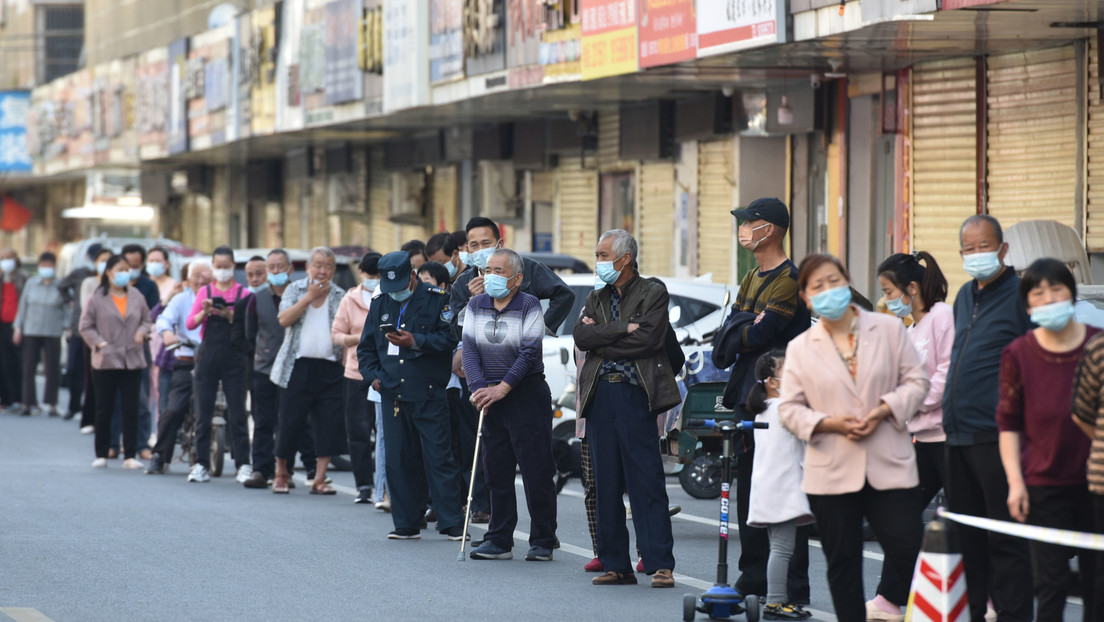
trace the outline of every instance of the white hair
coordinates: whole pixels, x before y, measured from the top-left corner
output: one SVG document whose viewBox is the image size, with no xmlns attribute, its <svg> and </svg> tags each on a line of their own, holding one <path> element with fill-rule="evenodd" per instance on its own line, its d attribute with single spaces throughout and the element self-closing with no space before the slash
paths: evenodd
<svg viewBox="0 0 1104 622">
<path fill-rule="evenodd" d="M 634 237 L 627 231 L 623 229 L 615 229 L 604 232 L 600 237 L 599 242 L 600 243 L 608 238 L 613 238 L 612 249 L 617 258 L 627 253 L 630 257 L 631 263 L 634 267 L 637 265 L 638 245 Z"/>
<path fill-rule="evenodd" d="M 503 248 L 495 251 L 491 256 L 505 256 L 507 259 L 507 263 L 513 275 L 523 272 L 523 267 L 524 265 L 521 256 L 516 252 L 510 249 Z"/>
<path fill-rule="evenodd" d="M 336 257 L 334 252 L 329 247 L 319 246 L 311 249 L 309 255 L 310 263 L 314 260 L 317 255 L 321 255 L 325 258 L 330 260 L 336 263 Z"/>
</svg>

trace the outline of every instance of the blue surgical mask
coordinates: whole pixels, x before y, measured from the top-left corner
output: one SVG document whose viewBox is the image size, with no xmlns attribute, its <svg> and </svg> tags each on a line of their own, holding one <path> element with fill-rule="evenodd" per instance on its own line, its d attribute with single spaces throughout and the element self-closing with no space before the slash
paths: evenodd
<svg viewBox="0 0 1104 622">
<path fill-rule="evenodd" d="M 55 274 L 55 267 L 38 267 L 38 274 L 42 279 L 46 279 L 48 280 L 54 278 Z"/>
<path fill-rule="evenodd" d="M 991 252 L 982 252 L 964 255 L 963 260 L 964 269 L 969 275 L 975 279 L 984 281 L 996 276 L 1002 268 L 1002 263 L 996 250 Z"/>
<path fill-rule="evenodd" d="M 596 267 L 597 277 L 607 284 L 612 284 L 616 282 L 620 276 L 622 271 L 613 269 L 614 263 L 619 257 L 612 261 L 597 262 Z"/>
<path fill-rule="evenodd" d="M 0 271 L 3 271 L 5 273 L 10 273 L 14 271 L 16 267 L 16 260 L 12 259 L 4 259 L 0 261 Z"/>
<path fill-rule="evenodd" d="M 365 290 L 372 292 L 378 287 L 379 283 L 379 279 L 364 279 L 362 285 Z"/>
<path fill-rule="evenodd" d="M 459 259 L 462 265 L 466 266 L 471 265 L 472 260 L 470 252 L 464 251 L 459 251 Z"/>
<path fill-rule="evenodd" d="M 101 261 L 96 264 L 96 270 L 98 275 L 102 275 L 104 272 L 106 268 L 106 261 Z"/>
<path fill-rule="evenodd" d="M 259 291 L 264 288 L 264 284 L 257 286 L 247 286 L 247 288 L 252 294 L 256 294 Z"/>
<path fill-rule="evenodd" d="M 896 299 L 887 299 L 886 302 L 887 309 L 899 318 L 904 318 L 912 314 L 912 306 L 911 302 L 907 304 L 903 303 L 903 294 Z"/>
<path fill-rule="evenodd" d="M 487 274 L 484 278 L 484 288 L 487 294 L 496 300 L 504 298 L 508 296 L 512 288 L 508 287 L 509 278 L 495 274 Z"/>
<path fill-rule="evenodd" d="M 289 276 L 286 272 L 274 274 L 270 272 L 267 276 L 267 280 L 270 285 L 277 288 L 285 286 L 288 282 Z"/>
<path fill-rule="evenodd" d="M 397 302 L 402 303 L 409 299 L 412 295 L 413 291 L 409 289 L 403 289 L 403 290 L 387 293 L 391 298 Z"/>
<path fill-rule="evenodd" d="M 130 272 L 118 272 L 113 275 L 113 282 L 116 286 L 121 288 L 126 287 L 129 283 L 131 279 Z"/>
<path fill-rule="evenodd" d="M 454 278 L 458 270 L 457 266 L 451 261 L 446 262 L 445 266 L 447 270 L 450 279 Z"/>
<path fill-rule="evenodd" d="M 596 291 L 605 288 L 606 284 L 596 273 L 595 275 L 594 284 L 594 288 Z"/>
<path fill-rule="evenodd" d="M 824 291 L 812 296 L 810 300 L 813 306 L 813 310 L 821 317 L 830 320 L 837 320 L 843 317 L 851 302 L 852 298 L 849 286 L 845 285 Z"/>
<path fill-rule="evenodd" d="M 497 247 L 491 247 L 479 250 L 471 254 L 470 257 L 473 265 L 474 265 L 481 270 L 486 270 L 488 261 L 489 259 L 497 249 Z"/>
<path fill-rule="evenodd" d="M 165 264 L 160 262 L 151 262 L 147 264 L 147 271 L 149 275 L 155 278 L 158 278 L 165 274 L 166 270 Z"/>
<path fill-rule="evenodd" d="M 133 268 L 129 270 L 129 277 L 131 281 L 137 280 L 141 275 L 142 272 L 140 268 Z"/>
<path fill-rule="evenodd" d="M 1067 300 L 1031 308 L 1030 318 L 1032 322 L 1043 328 L 1054 332 L 1058 332 L 1065 328 L 1074 316 L 1075 310 L 1072 301 Z"/>
</svg>

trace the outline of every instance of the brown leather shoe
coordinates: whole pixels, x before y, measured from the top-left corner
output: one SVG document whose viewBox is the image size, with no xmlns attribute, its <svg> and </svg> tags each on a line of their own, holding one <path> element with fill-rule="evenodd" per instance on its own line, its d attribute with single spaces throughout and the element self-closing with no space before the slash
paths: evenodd
<svg viewBox="0 0 1104 622">
<path fill-rule="evenodd" d="M 614 571 L 608 571 L 592 580 L 592 585 L 637 585 L 637 579 L 633 573 L 621 573 Z"/>
<path fill-rule="evenodd" d="M 471 523 L 476 524 L 488 524 L 490 520 L 490 514 L 485 511 L 476 511 L 472 513 L 471 519 Z"/>
<path fill-rule="evenodd" d="M 673 588 L 675 584 L 671 570 L 667 569 L 661 569 L 656 571 L 652 578 L 651 583 L 651 588 Z"/>
</svg>

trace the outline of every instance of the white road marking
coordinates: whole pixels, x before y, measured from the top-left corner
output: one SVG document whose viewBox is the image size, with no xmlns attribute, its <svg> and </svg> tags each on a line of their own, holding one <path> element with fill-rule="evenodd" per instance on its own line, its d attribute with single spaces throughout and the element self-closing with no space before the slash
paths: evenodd
<svg viewBox="0 0 1104 622">
<path fill-rule="evenodd" d="M 46 616 L 36 609 L 23 607 L 0 607 L 0 612 L 16 622 L 53 622 L 52 619 Z"/>
</svg>

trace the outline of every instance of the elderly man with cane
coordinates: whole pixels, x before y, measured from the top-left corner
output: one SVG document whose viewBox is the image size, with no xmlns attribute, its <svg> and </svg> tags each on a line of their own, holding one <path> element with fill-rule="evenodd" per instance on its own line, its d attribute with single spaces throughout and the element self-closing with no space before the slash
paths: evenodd
<svg viewBox="0 0 1104 622">
<path fill-rule="evenodd" d="M 483 456 L 485 477 L 490 496 L 491 514 L 489 527 L 483 543 L 471 552 L 472 559 L 512 559 L 513 533 L 518 521 L 514 474 L 520 466 L 531 522 L 530 548 L 525 557 L 526 561 L 551 561 L 557 542 L 555 533 L 557 505 L 554 481 L 555 469 L 551 448 L 551 395 L 543 374 L 542 343 L 544 332 L 544 319 L 539 298 L 519 291 L 524 278 L 522 258 L 511 249 L 495 250 L 488 262 L 484 279 L 485 293 L 472 297 L 467 306 L 463 335 L 463 363 L 475 407 L 486 412 L 483 434 Z"/>
</svg>

